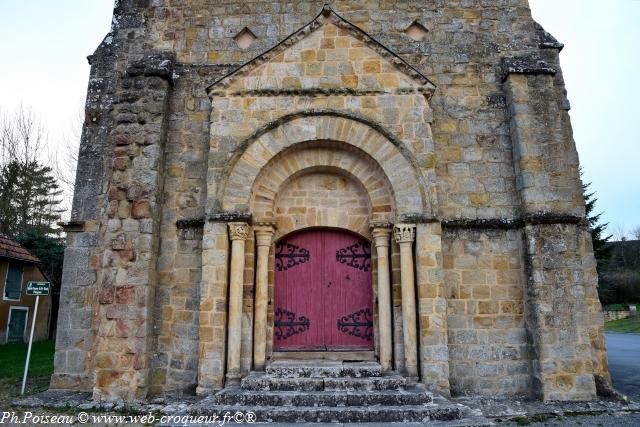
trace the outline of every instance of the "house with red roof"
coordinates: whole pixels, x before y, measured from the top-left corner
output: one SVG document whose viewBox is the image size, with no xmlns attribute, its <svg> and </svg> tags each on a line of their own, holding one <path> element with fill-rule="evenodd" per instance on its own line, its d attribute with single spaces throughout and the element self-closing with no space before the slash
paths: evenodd
<svg viewBox="0 0 640 427">
<path fill-rule="evenodd" d="M 0 289 L 2 293 L 0 297 L 0 344 L 16 342 L 27 342 L 32 321 L 36 297 L 26 294 L 27 282 L 32 281 L 48 281 L 40 268 L 40 260 L 14 240 L 0 234 Z M 39 303 L 34 334 L 34 341 L 47 339 L 49 335 L 51 312 L 51 296 L 41 296 Z"/>
</svg>

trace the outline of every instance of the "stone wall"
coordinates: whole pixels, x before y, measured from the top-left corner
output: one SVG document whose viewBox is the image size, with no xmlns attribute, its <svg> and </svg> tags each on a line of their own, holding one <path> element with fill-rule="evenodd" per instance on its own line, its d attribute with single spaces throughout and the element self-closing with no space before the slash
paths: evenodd
<svg viewBox="0 0 640 427">
<path fill-rule="evenodd" d="M 194 390 L 197 383 L 200 303 L 198 288 L 192 284 L 201 282 L 202 244 L 202 229 L 198 227 L 177 230 L 167 227 L 175 232 L 176 240 L 172 241 L 163 239 L 160 251 L 168 246 L 175 245 L 175 257 L 165 256 L 158 260 L 159 277 L 156 291 L 153 318 L 158 320 L 155 323 L 154 346 L 156 350 L 152 362 L 152 392 L 160 392 L 164 390 Z"/>
<path fill-rule="evenodd" d="M 315 224 L 325 224 L 329 226 L 360 230 L 367 234 L 368 220 L 371 208 L 368 196 L 357 182 L 333 173 L 316 172 L 303 175 L 296 179 L 292 179 L 278 194 L 275 202 L 276 208 L 276 224 L 283 224 L 277 228 L 283 230 L 292 230 Z M 292 220 L 295 224 L 285 224 Z"/>
<path fill-rule="evenodd" d="M 509 394 L 529 394 L 531 390 L 531 355 L 524 315 L 524 292 L 526 281 L 523 266 L 522 232 L 518 230 L 454 230 L 445 231 L 443 238 L 444 267 L 448 306 L 449 363 L 451 368 L 451 388 L 453 394 L 482 394 L 486 395 Z"/>
<path fill-rule="evenodd" d="M 631 317 L 631 311 L 625 310 L 621 310 L 617 311 L 603 311 L 604 321 L 609 321 L 625 319 Z"/>
<path fill-rule="evenodd" d="M 210 222 L 205 224 L 204 231 L 202 254 L 202 278 L 199 291 L 200 298 L 199 315 L 199 334 L 198 393 L 223 388 L 224 382 L 226 355 L 228 280 L 229 241 L 226 223 Z"/>
</svg>

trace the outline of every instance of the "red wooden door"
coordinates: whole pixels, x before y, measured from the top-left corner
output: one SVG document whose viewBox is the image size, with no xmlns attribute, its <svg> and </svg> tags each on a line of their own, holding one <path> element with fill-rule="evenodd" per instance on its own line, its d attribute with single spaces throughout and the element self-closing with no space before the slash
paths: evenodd
<svg viewBox="0 0 640 427">
<path fill-rule="evenodd" d="M 294 234 L 283 239 L 276 245 L 274 325 L 274 350 L 302 350 L 306 351 L 321 350 L 373 350 L 373 323 L 370 244 L 358 236 L 340 231 L 315 229 Z"/>
</svg>

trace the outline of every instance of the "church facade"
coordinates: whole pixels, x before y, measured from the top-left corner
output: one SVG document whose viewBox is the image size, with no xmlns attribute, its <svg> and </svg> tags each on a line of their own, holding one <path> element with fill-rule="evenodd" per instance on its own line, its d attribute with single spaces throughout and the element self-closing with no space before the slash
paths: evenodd
<svg viewBox="0 0 640 427">
<path fill-rule="evenodd" d="M 72 217 L 65 227 L 68 232 L 52 388 L 92 391 L 95 399 L 138 399 L 170 392 L 214 393 L 277 360 L 365 360 L 445 395 L 535 396 L 545 400 L 591 400 L 610 386 L 594 259 L 559 58 L 562 45 L 533 21 L 527 0 L 384 1 L 157 1 L 123 0 L 116 3 L 111 31 L 90 58 L 91 68 Z"/>
</svg>

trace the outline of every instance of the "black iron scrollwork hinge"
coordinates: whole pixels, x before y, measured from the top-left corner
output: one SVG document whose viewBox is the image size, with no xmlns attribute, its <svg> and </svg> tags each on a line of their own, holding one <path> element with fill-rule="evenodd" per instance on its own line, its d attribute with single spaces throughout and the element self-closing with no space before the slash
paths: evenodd
<svg viewBox="0 0 640 427">
<path fill-rule="evenodd" d="M 310 328 L 310 319 L 301 315 L 296 317 L 296 313 L 287 310 L 282 308 L 277 308 L 274 313 L 275 317 L 274 326 L 274 335 L 279 340 L 284 340 L 294 335 L 302 333 L 306 331 Z"/>
<path fill-rule="evenodd" d="M 309 261 L 310 257 L 309 251 L 296 245 L 288 243 L 281 242 L 276 245 L 275 262 L 276 271 L 285 271 L 298 265 Z"/>
<path fill-rule="evenodd" d="M 362 309 L 351 314 L 339 318 L 337 322 L 337 326 L 340 332 L 369 341 L 373 339 L 373 326 L 372 313 L 370 309 L 366 308 L 367 309 Z"/>
<path fill-rule="evenodd" d="M 340 249 L 336 253 L 336 260 L 341 263 L 346 265 L 366 272 L 371 268 L 371 252 L 369 244 L 363 241 L 361 241 L 348 247 Z"/>
</svg>

